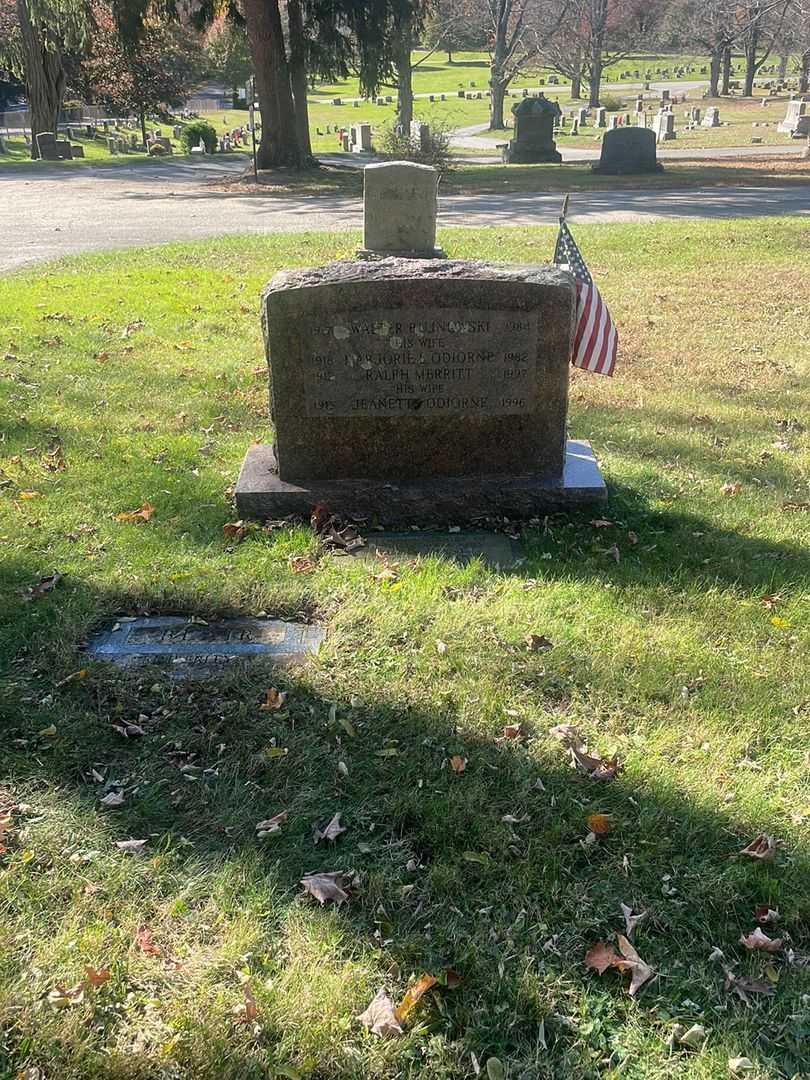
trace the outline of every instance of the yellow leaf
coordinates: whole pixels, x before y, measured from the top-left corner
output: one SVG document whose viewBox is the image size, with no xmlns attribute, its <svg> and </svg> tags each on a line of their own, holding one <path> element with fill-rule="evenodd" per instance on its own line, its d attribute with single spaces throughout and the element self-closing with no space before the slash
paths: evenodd
<svg viewBox="0 0 810 1080">
<path fill-rule="evenodd" d="M 608 816 L 604 814 L 599 813 L 590 815 L 586 819 L 586 825 L 589 831 L 597 835 L 607 835 L 611 830 L 611 825 Z"/>
<path fill-rule="evenodd" d="M 396 1019 L 401 1023 L 408 1015 L 426 992 L 437 983 L 437 978 L 428 974 L 423 974 L 408 990 L 395 1010 Z"/>
</svg>

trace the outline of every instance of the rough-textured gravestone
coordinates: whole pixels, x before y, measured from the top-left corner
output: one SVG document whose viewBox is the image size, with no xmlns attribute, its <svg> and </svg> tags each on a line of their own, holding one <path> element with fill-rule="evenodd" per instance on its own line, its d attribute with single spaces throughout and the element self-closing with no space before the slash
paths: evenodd
<svg viewBox="0 0 810 1080">
<path fill-rule="evenodd" d="M 266 659 L 276 664 L 285 665 L 304 660 L 308 654 L 316 650 L 325 637 L 323 629 L 309 624 L 252 618 L 230 619 L 212 622 L 177 616 L 160 616 L 118 620 L 110 629 L 98 632 L 88 642 L 87 653 L 91 658 L 129 667 L 156 664 L 170 666 L 175 674 L 205 674 L 235 660 Z"/>
<path fill-rule="evenodd" d="M 707 107 L 702 123 L 702 126 L 708 128 L 712 128 L 720 126 L 719 111 L 719 107 Z"/>
<path fill-rule="evenodd" d="M 39 132 L 36 137 L 39 154 L 41 159 L 47 161 L 52 161 L 65 160 L 71 157 L 69 143 L 57 139 L 54 133 L 50 132 Z"/>
<path fill-rule="evenodd" d="M 602 107 L 598 107 L 596 110 L 596 126 L 599 128 L 605 128 L 607 124 L 606 108 Z"/>
<path fill-rule="evenodd" d="M 80 158 L 85 158 L 84 148 L 82 144 L 71 144 L 71 155 L 73 159 Z"/>
<path fill-rule="evenodd" d="M 600 160 L 592 166 L 594 171 L 609 175 L 627 175 L 662 171 L 663 167 L 656 159 L 656 137 L 654 131 L 641 127 L 629 127 L 625 126 L 605 133 L 602 142 Z"/>
<path fill-rule="evenodd" d="M 410 125 L 410 137 L 418 146 L 421 152 L 427 152 L 430 148 L 430 127 L 428 123 L 417 121 L 412 121 Z"/>
<path fill-rule="evenodd" d="M 562 116 L 558 102 L 547 99 L 541 92 L 537 97 L 526 98 L 513 105 L 511 110 L 515 118 L 515 136 L 503 149 L 502 155 L 504 163 L 538 163 L 549 162 L 560 163 L 562 159 L 561 154 L 557 151 L 553 136 L 555 122 Z"/>
<path fill-rule="evenodd" d="M 271 407 L 275 428 L 275 445 L 250 448 L 235 493 L 242 516 L 275 517 L 308 512 L 319 502 L 334 512 L 366 514 L 385 521 L 468 523 L 483 515 L 533 516 L 541 508 L 605 499 L 605 487 L 588 444 L 566 445 L 567 392 L 575 300 L 574 282 L 568 273 L 549 267 L 515 267 L 460 261 L 386 259 L 375 262 L 337 262 L 322 268 L 278 274 L 263 293 L 263 313 L 271 375 Z"/>
<path fill-rule="evenodd" d="M 364 226 L 362 255 L 376 255 L 427 258 L 440 257 L 444 254 L 435 244 L 436 230 L 438 173 L 433 167 L 407 162 L 391 162 L 366 166 L 364 170 Z"/>
</svg>

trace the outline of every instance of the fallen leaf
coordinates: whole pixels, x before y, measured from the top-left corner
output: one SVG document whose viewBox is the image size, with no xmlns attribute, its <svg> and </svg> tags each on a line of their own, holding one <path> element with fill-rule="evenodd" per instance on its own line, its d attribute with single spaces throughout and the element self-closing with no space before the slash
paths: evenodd
<svg viewBox="0 0 810 1080">
<path fill-rule="evenodd" d="M 41 492 L 33 490 L 27 491 L 19 491 L 19 498 L 26 500 L 31 500 L 41 496 Z"/>
<path fill-rule="evenodd" d="M 36 585 L 30 586 L 18 591 L 18 595 L 20 595 L 24 601 L 29 602 L 55 589 L 62 579 L 62 575 L 58 571 L 54 571 L 52 574 L 41 577 Z"/>
<path fill-rule="evenodd" d="M 86 678 L 89 672 L 87 668 L 82 668 L 70 674 L 55 684 L 54 688 L 59 689 L 72 682 Z"/>
<path fill-rule="evenodd" d="M 464 981 L 461 975 L 452 968 L 448 968 L 440 979 L 439 981 L 449 989 L 453 990 L 459 988 Z"/>
<path fill-rule="evenodd" d="M 754 1063 L 747 1057 L 728 1058 L 728 1067 L 733 1076 L 740 1076 L 748 1072 L 752 1072 L 756 1069 Z"/>
<path fill-rule="evenodd" d="M 638 536 L 634 531 L 630 530 L 627 534 L 628 543 L 632 546 L 636 546 L 638 543 Z"/>
<path fill-rule="evenodd" d="M 86 982 L 91 988 L 96 988 L 102 985 L 110 979 L 110 973 L 109 969 L 105 968 L 97 970 L 90 965 L 85 966 Z"/>
<path fill-rule="evenodd" d="M 300 881 L 305 893 L 318 900 L 322 905 L 328 901 L 333 901 L 339 905 L 349 899 L 349 894 L 343 887 L 346 883 L 346 876 L 343 872 L 314 873 L 305 877 Z"/>
<path fill-rule="evenodd" d="M 699 1049 L 704 1045 L 707 1039 L 707 1033 L 706 1028 L 701 1025 L 695 1024 L 679 1036 L 678 1042 L 693 1049 Z"/>
<path fill-rule="evenodd" d="M 636 927 L 646 916 L 646 911 L 637 915 L 633 914 L 632 908 L 622 903 L 621 908 L 625 923 L 626 933 L 628 939 L 632 939 Z"/>
<path fill-rule="evenodd" d="M 721 488 L 721 493 L 727 497 L 733 497 L 738 495 L 741 491 L 743 486 L 741 482 L 736 482 L 732 483 L 726 483 Z"/>
<path fill-rule="evenodd" d="M 761 605 L 767 610 L 772 610 L 778 603 L 782 602 L 783 598 L 780 594 L 769 594 L 765 593 L 760 600 Z"/>
<path fill-rule="evenodd" d="M 750 1004 L 748 994 L 760 994 L 766 996 L 774 996 L 777 987 L 772 983 L 746 977 L 738 977 L 728 968 L 724 966 L 725 976 L 725 989 L 734 991 L 745 1004 Z"/>
<path fill-rule="evenodd" d="M 452 755 L 449 760 L 450 767 L 454 773 L 459 774 L 463 773 L 466 769 L 468 763 L 468 759 L 459 755 Z"/>
<path fill-rule="evenodd" d="M 131 839 L 123 841 L 116 841 L 115 846 L 122 852 L 133 854 L 143 854 L 145 845 L 149 842 L 147 839 Z"/>
<path fill-rule="evenodd" d="M 311 514 L 311 527 L 317 533 L 322 532 L 331 521 L 333 516 L 325 505 L 318 503 L 313 508 Z"/>
<path fill-rule="evenodd" d="M 528 633 L 524 639 L 528 649 L 532 652 L 547 651 L 553 648 L 553 642 L 545 636 L 532 633 Z"/>
<path fill-rule="evenodd" d="M 774 924 L 781 918 L 777 909 L 773 909 L 766 905 L 763 905 L 756 908 L 754 914 L 756 921 L 763 925 Z"/>
<path fill-rule="evenodd" d="M 141 725 L 128 721 L 116 721 L 110 726 L 120 734 L 127 738 L 135 736 L 144 736 L 148 733 Z"/>
<path fill-rule="evenodd" d="M 750 934 L 741 936 L 740 941 L 748 950 L 761 950 L 770 953 L 778 952 L 784 945 L 784 938 L 771 938 L 758 927 Z"/>
<path fill-rule="evenodd" d="M 597 971 L 601 975 L 606 970 L 616 964 L 620 959 L 613 946 L 603 941 L 599 941 L 585 954 L 585 964 L 587 968 Z"/>
<path fill-rule="evenodd" d="M 612 546 L 605 550 L 604 554 L 608 557 L 612 559 L 618 564 L 620 561 L 620 552 L 618 546 L 614 544 Z"/>
<path fill-rule="evenodd" d="M 142 953 L 148 955 L 158 957 L 163 956 L 163 950 L 154 940 L 152 930 L 146 925 L 142 925 L 138 930 L 135 937 L 135 943 Z"/>
<path fill-rule="evenodd" d="M 578 729 L 571 725 L 563 724 L 550 728 L 550 734 L 561 740 L 570 752 L 573 764 L 580 768 L 594 779 L 607 780 L 614 778 L 620 766 L 616 757 L 607 761 L 596 755 L 589 754 Z"/>
<path fill-rule="evenodd" d="M 345 827 L 341 825 L 340 821 L 341 813 L 337 812 L 322 831 L 317 826 L 312 837 L 315 844 L 323 840 L 332 842 L 336 840 L 339 835 L 346 831 Z"/>
<path fill-rule="evenodd" d="M 64 988 L 59 986 L 50 991 L 47 996 L 47 1000 L 52 1007 L 60 1009 L 79 1004 L 83 1001 L 84 995 L 85 984 L 81 982 L 70 988 Z"/>
<path fill-rule="evenodd" d="M 247 534 L 248 528 L 242 519 L 237 521 L 223 525 L 223 533 L 225 538 L 238 542 L 242 540 Z"/>
<path fill-rule="evenodd" d="M 285 810 L 280 812 L 269 819 L 263 820 L 257 823 L 255 827 L 258 838 L 262 838 L 280 831 L 281 825 L 286 822 L 289 812 Z"/>
<path fill-rule="evenodd" d="M 443 641 L 437 639 L 435 643 L 437 652 L 442 655 L 446 654 L 447 650 L 447 644 Z"/>
<path fill-rule="evenodd" d="M 139 509 L 127 512 L 122 512 L 115 515 L 115 520 L 122 523 L 134 522 L 142 520 L 149 521 L 150 517 L 155 511 L 155 507 L 146 501 Z"/>
<path fill-rule="evenodd" d="M 608 815 L 596 813 L 588 816 L 585 823 L 588 830 L 599 836 L 608 835 L 612 829 Z"/>
<path fill-rule="evenodd" d="M 739 854 L 758 861 L 768 861 L 774 858 L 779 842 L 772 836 L 765 834 L 760 834 L 747 846 Z"/>
<path fill-rule="evenodd" d="M 52 724 L 44 728 L 39 731 L 38 734 L 40 737 L 51 738 L 57 736 L 57 730 L 56 725 Z"/>
<path fill-rule="evenodd" d="M 631 982 L 629 990 L 629 996 L 634 997 L 638 991 L 654 974 L 653 969 L 643 961 L 625 936 L 617 934 L 618 947 L 624 959 L 617 962 L 615 966 L 621 970 L 631 970 Z"/>
<path fill-rule="evenodd" d="M 396 1037 L 403 1034 L 403 1030 L 397 1018 L 393 1003 L 384 989 L 380 989 L 368 1007 L 358 1018 L 363 1025 L 377 1035 L 383 1038 Z"/>
<path fill-rule="evenodd" d="M 110 791 L 109 793 L 100 799 L 100 804 L 108 808 L 116 808 L 122 806 L 125 801 L 125 796 L 123 792 L 119 791 Z"/>
<path fill-rule="evenodd" d="M 310 558 L 306 556 L 292 556 L 289 560 L 289 564 L 292 572 L 297 574 L 313 572 L 316 568 L 315 562 Z"/>
<path fill-rule="evenodd" d="M 397 1007 L 395 1011 L 396 1020 L 401 1023 L 405 1020 L 408 1015 L 425 993 L 437 983 L 436 977 L 428 974 L 423 974 L 407 991 L 402 1000 Z"/>
<path fill-rule="evenodd" d="M 503 730 L 503 738 L 508 739 L 520 739 L 526 735 L 522 722 L 504 725 Z"/>
<path fill-rule="evenodd" d="M 284 705 L 287 696 L 286 692 L 279 691 L 277 688 L 272 687 L 266 690 L 265 697 L 265 702 L 259 706 L 259 711 L 273 711 L 281 709 Z"/>
<path fill-rule="evenodd" d="M 487 1059 L 486 1067 L 487 1071 L 487 1080 L 506 1080 L 506 1070 L 502 1062 L 497 1057 L 491 1057 Z"/>
</svg>

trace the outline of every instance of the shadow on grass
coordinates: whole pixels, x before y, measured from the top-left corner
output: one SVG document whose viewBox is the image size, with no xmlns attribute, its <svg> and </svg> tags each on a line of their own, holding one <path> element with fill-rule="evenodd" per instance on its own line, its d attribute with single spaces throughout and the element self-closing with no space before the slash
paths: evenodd
<svg viewBox="0 0 810 1080">
<path fill-rule="evenodd" d="M 429 1075 L 467 1076 L 471 1053 L 504 1059 L 515 1077 L 593 1077 L 607 1068 L 628 1069 L 638 1054 L 664 1060 L 672 1022 L 715 1024 L 710 1051 L 719 1064 L 742 1053 L 779 1076 L 802 1068 L 800 995 L 808 973 L 744 953 L 737 940 L 753 928 L 753 909 L 761 903 L 781 909 L 784 929 L 798 938 L 810 916 L 806 852 L 791 850 L 764 867 L 734 857 L 756 833 L 778 828 L 771 819 L 682 790 L 663 773 L 647 770 L 643 748 L 628 742 L 626 770 L 603 785 L 566 767 L 564 750 L 546 731 L 564 718 L 557 690 L 536 679 L 536 705 L 524 739 L 505 740 L 500 726 L 465 724 L 462 703 L 427 709 L 393 699 L 384 685 L 361 673 L 355 694 L 323 692 L 355 658 L 347 652 L 298 671 L 271 673 L 259 665 L 237 668 L 214 682 L 172 682 L 158 669 L 126 674 L 95 664 L 86 678 L 59 685 L 62 674 L 49 660 L 59 629 L 59 598 L 46 597 L 16 614 L 37 620 L 39 653 L 13 669 L 0 702 L 5 742 L 5 783 L 20 801 L 46 802 L 51 814 L 86 822 L 86 833 L 65 827 L 59 868 L 67 877 L 55 894 L 48 883 L 55 866 L 45 855 L 13 868 L 45 934 L 43 919 L 67 919 L 63 903 L 89 880 L 102 891 L 110 924 L 130 941 L 136 929 L 127 894 L 127 867 L 146 923 L 186 896 L 192 879 L 199 903 L 213 905 L 225 955 L 230 919 L 248 919 L 256 930 L 247 965 L 258 1004 L 261 1032 L 234 1031 L 229 1011 L 241 992 L 221 959 L 199 974 L 200 987 L 226 985 L 208 1016 L 190 1016 L 172 1060 L 198 1077 L 259 1077 L 282 1065 L 319 1078 L 420 1075 L 436 1039 L 453 1063 Z M 289 943 L 293 925 L 314 943 L 329 939 L 328 962 L 354 959 L 365 974 L 361 994 L 330 1006 L 344 1020 L 364 1008 L 379 981 L 397 997 L 413 972 L 458 970 L 465 984 L 430 1001 L 417 1015 L 416 1031 L 376 1061 L 370 1040 L 351 1027 L 320 1026 L 319 1016 L 297 1015 L 296 963 L 304 982 L 319 976 Z M 5 1053 L 14 1070 L 33 1063 L 64 1076 L 151 1076 L 161 1059 L 157 1044 L 121 1060 L 111 1030 L 100 1023 L 80 1034 L 54 1018 L 43 1026 L 21 997 Z M 614 973 L 599 979 L 582 967 L 586 949 L 622 930 L 621 903 L 649 913 L 636 934 L 637 950 L 660 974 L 632 1004 Z M 707 957 L 715 945 L 742 971 L 761 976 L 766 961 L 779 965 L 779 994 L 748 1010 L 722 990 L 722 972 Z M 770 556 L 796 570 L 797 549 L 757 543 L 715 530 L 712 544 L 738 544 L 742 588 L 762 589 Z M 295 895 L 303 874 L 341 869 L 359 877 L 350 902 L 331 912 Z M 218 910 L 210 881 L 228 867 L 239 867 L 239 900 L 234 911 Z M 143 837 L 160 864 L 145 874 L 143 861 L 112 853 L 112 841 Z M 116 611 L 122 601 L 77 582 L 66 586 L 85 609 Z M 313 845 L 312 832 L 339 811 L 348 831 L 333 845 Z M 645 509 L 634 494 L 619 488 L 612 509 L 632 526 Z M 4 960 L 12 981 L 23 987 L 31 935 Z M 612 831 L 599 843 L 584 843 L 589 813 L 609 814 Z M 661 582 L 674 568 L 665 564 L 620 570 L 632 580 Z M 290 815 L 279 834 L 258 841 L 255 823 L 285 809 Z M 652 524 L 687 536 L 696 518 L 657 514 Z M 263 713 L 258 707 L 271 683 L 288 692 L 284 709 Z M 87 847 L 103 850 L 97 866 L 72 865 L 64 856 Z M 108 788 L 127 790 L 126 804 L 104 812 L 98 798 Z M 25 561 L 3 569 L 3 589 L 33 572 Z M 177 916 L 160 928 L 178 941 L 184 962 L 183 919 Z M 147 734 L 125 739 L 112 725 L 139 722 Z M 705 573 L 693 538 L 686 572 Z M 589 574 L 587 562 L 575 557 L 561 572 Z M 452 754 L 468 759 L 461 775 L 447 765 Z M 686 1050 L 673 1057 L 672 1068 L 689 1068 Z M 56 737 L 40 734 L 56 721 Z"/>
</svg>

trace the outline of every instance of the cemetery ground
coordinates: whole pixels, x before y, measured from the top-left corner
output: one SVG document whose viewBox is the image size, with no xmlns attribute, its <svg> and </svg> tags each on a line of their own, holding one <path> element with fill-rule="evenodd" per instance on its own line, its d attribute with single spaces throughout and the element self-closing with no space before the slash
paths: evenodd
<svg viewBox="0 0 810 1080">
<path fill-rule="evenodd" d="M 727 1078 L 730 1058 L 749 1058 L 752 1078 L 791 1077 L 806 1067 L 810 1010 L 808 555 L 808 307 L 803 301 L 810 259 L 806 221 L 776 219 L 577 227 L 577 237 L 622 333 L 620 368 L 614 380 L 572 374 L 571 434 L 593 440 L 611 490 L 604 512 L 550 515 L 522 528 L 522 561 L 506 570 L 436 558 L 362 561 L 329 552 L 307 525 L 235 528 L 229 495 L 247 445 L 268 436 L 266 377 L 258 319 L 258 291 L 277 269 L 352 255 L 358 236 L 321 234 L 235 238 L 86 257 L 0 278 L 0 356 L 2 360 L 0 696 L 4 736 L 0 894 L 0 1073 L 60 1077 L 471 1077 L 654 1077 Z M 89 664 L 78 649 L 96 625 L 144 612 L 213 616 L 263 613 L 315 621 L 328 632 L 320 653 L 298 670 L 243 669 L 199 683 Z M 530 263 L 551 257 L 553 228 L 440 232 L 448 255 Z M 621 904 L 641 916 L 632 943 L 654 974 L 631 999 L 627 973 L 588 970 L 586 954 L 626 930 Z M 439 979 L 387 1041 L 367 1032 L 356 1019 L 382 987 L 396 1004 L 423 973 Z M 614 779 L 599 781 L 574 768 L 552 727 L 574 725 L 593 751 L 620 764 Z M 346 871 L 348 900 L 321 907 L 298 883 L 308 871 Z M 781 942 L 772 953 L 744 946 L 763 909 L 780 913 L 760 930 Z M 761 833 L 780 842 L 762 861 L 739 853 Z M 345 832 L 315 845 L 312 833 L 339 813 Z M 57 570 L 63 578 L 37 596 L 36 582 Z M 284 813 L 278 830 L 256 827 Z"/>
</svg>

